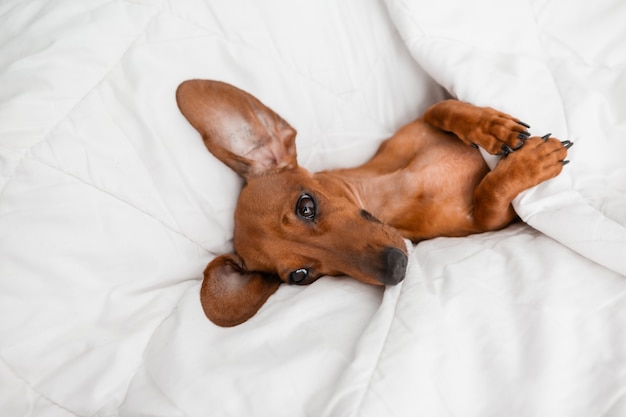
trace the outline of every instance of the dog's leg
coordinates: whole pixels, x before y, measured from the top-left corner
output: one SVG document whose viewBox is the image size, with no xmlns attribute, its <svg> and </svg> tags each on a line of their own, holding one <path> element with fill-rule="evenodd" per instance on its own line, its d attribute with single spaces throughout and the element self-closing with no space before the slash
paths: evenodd
<svg viewBox="0 0 626 417">
<path fill-rule="evenodd" d="M 480 107 L 453 100 L 448 100 L 434 105 L 427 110 L 423 119 L 433 126 L 445 131 L 452 132 L 468 145 L 479 145 L 490 153 L 505 155 L 491 172 L 486 175 L 474 191 L 473 202 L 473 216 L 476 227 L 482 230 L 494 230 L 507 226 L 516 216 L 511 204 L 512 200 L 521 192 L 556 176 L 561 172 L 570 142 L 562 142 L 554 138 L 531 137 L 527 131 L 528 125 L 511 116 L 490 108 Z"/>
<path fill-rule="evenodd" d="M 468 145 L 480 146 L 491 154 L 502 155 L 512 152 L 522 147 L 530 135 L 527 131 L 528 125 L 509 115 L 488 107 L 479 107 L 466 103 L 454 100 L 446 100 L 432 106 L 424 113 L 424 120 L 431 125 L 444 131 L 453 133 Z"/>
<path fill-rule="evenodd" d="M 555 138 L 545 139 L 538 137 L 530 137 L 522 148 L 502 158 L 493 170 L 485 176 L 474 192 L 474 221 L 477 226 L 486 230 L 494 230 L 505 226 L 516 217 L 510 202 L 521 192 L 556 176 L 561 172 L 570 142 L 562 142 Z"/>
</svg>

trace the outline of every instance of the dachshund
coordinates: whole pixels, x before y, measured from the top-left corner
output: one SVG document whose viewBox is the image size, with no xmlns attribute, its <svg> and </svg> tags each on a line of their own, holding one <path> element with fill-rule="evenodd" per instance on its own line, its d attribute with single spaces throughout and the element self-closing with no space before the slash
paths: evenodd
<svg viewBox="0 0 626 417">
<path fill-rule="evenodd" d="M 233 253 L 217 256 L 205 269 L 200 298 L 205 315 L 218 326 L 240 325 L 254 315 L 281 283 L 307 285 L 325 275 L 346 275 L 368 284 L 393 286 L 403 280 L 407 265 L 406 238 L 414 242 L 441 236 L 457 237 L 504 228 L 517 218 L 510 202 L 520 193 L 558 175 L 568 161 L 564 159 L 572 142 L 548 137 L 531 136 L 525 123 L 500 111 L 455 100 L 446 100 L 430 106 L 421 117 L 403 127 L 382 143 L 373 157 L 361 166 L 313 173 L 298 165 L 295 146 L 296 130 L 277 114 L 249 93 L 223 82 L 195 79 L 182 82 L 176 92 L 177 104 L 183 115 L 200 134 L 207 149 L 245 180 L 234 215 Z M 479 146 L 489 153 L 503 156 L 491 172 L 478 150 Z"/>
</svg>

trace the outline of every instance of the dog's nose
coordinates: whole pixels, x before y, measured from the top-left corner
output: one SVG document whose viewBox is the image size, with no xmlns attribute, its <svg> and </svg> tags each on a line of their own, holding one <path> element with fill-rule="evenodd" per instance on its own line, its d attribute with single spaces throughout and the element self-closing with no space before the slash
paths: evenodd
<svg viewBox="0 0 626 417">
<path fill-rule="evenodd" d="M 408 260 L 407 255 L 402 251 L 396 248 L 390 247 L 385 249 L 386 272 L 382 282 L 386 285 L 396 285 L 404 279 Z"/>
</svg>

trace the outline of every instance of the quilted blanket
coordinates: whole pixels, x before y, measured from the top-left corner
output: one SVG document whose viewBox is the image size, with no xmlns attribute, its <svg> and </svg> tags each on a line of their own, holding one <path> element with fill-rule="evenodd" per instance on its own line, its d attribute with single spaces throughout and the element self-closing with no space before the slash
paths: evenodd
<svg viewBox="0 0 626 417">
<path fill-rule="evenodd" d="M 275 416 L 477 416 L 626 416 L 626 162 L 626 4 L 621 0 L 475 0 L 369 0 L 321 1 L 185 0 L 4 0 L 0 5 L 0 416 Z M 531 124 L 531 131 L 573 141 L 562 175 L 520 195 L 513 203 L 523 222 L 499 231 L 458 238 L 439 238 L 411 245 L 407 279 L 395 287 L 375 288 L 344 277 L 324 277 L 308 287 L 282 286 L 250 321 L 230 329 L 215 327 L 203 314 L 198 297 L 203 268 L 215 255 L 231 251 L 233 213 L 241 181 L 207 152 L 198 135 L 177 109 L 174 93 L 179 83 L 192 77 L 226 81 L 254 94 L 297 129 L 298 162 L 312 171 L 358 164 L 368 159 L 381 141 L 436 101 L 449 96 L 506 111 Z M 483 155 L 492 167 L 498 158 Z"/>
</svg>

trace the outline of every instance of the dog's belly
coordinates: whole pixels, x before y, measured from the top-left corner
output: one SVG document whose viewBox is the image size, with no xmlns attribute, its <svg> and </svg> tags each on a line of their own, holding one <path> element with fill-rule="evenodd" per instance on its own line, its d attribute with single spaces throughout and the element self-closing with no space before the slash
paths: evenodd
<svg viewBox="0 0 626 417">
<path fill-rule="evenodd" d="M 474 224 L 474 190 L 489 171 L 479 151 L 465 144 L 455 135 L 437 130 L 419 120 L 408 125 L 382 144 L 375 156 L 365 164 L 357 168 L 339 170 L 322 175 L 339 175 L 340 183 L 350 183 L 349 189 L 356 190 L 357 202 L 379 219 L 395 228 L 406 238 L 417 241 L 440 236 L 464 236 L 484 230 Z"/>
<path fill-rule="evenodd" d="M 382 211 L 382 215 L 388 223 L 397 229 L 406 237 L 414 241 L 440 236 L 464 236 L 476 232 L 473 215 L 473 204 L 474 190 L 489 170 L 479 152 L 461 143 L 455 143 L 451 146 L 438 147 L 420 154 L 406 167 L 390 175 L 389 184 L 395 184 L 397 199 Z"/>
</svg>

